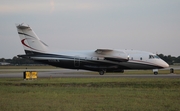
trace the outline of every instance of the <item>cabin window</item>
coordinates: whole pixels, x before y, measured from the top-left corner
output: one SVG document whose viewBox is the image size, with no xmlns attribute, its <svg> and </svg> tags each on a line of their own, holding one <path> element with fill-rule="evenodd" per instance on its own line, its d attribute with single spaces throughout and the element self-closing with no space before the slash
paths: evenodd
<svg viewBox="0 0 180 111">
<path fill-rule="evenodd" d="M 139 59 L 142 60 L 142 57 Z"/>
</svg>

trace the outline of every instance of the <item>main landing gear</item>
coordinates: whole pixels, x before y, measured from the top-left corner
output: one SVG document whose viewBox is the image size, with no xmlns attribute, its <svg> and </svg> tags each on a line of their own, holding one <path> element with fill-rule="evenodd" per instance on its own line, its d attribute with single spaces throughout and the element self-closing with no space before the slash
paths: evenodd
<svg viewBox="0 0 180 111">
<path fill-rule="evenodd" d="M 101 75 L 105 75 L 103 74 L 107 71 L 103 70 L 100 70 L 99 73 Z"/>
<path fill-rule="evenodd" d="M 101 69 L 100 71 L 99 69 L 99 74 L 102 75 L 104 75 L 106 73 L 106 69 Z M 114 72 L 124 73 L 124 70 L 114 70 L 116 71 L 111 71 Z"/>
</svg>

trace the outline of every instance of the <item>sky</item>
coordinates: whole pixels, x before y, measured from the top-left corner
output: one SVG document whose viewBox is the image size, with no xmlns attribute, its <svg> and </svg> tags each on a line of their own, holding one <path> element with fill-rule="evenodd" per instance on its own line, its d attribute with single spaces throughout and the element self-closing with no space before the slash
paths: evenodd
<svg viewBox="0 0 180 111">
<path fill-rule="evenodd" d="M 29 25 L 43 42 L 45 42 L 49 46 L 61 50 L 94 50 L 102 48 L 105 49 L 127 49 L 142 50 L 151 52 L 159 54 L 161 53 L 165 55 L 180 56 L 180 0 L 0 0 L 0 58 L 12 58 L 19 54 L 24 54 L 24 50 L 21 44 L 17 31 L 15 24 L 19 24 L 24 23 Z"/>
</svg>

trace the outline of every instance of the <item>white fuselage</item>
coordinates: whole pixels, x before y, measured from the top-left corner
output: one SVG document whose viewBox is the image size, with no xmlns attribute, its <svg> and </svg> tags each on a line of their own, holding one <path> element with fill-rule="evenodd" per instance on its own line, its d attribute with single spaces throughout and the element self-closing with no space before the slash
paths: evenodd
<svg viewBox="0 0 180 111">
<path fill-rule="evenodd" d="M 74 65 L 75 69 L 81 69 L 81 64 L 83 64 L 96 67 L 100 67 L 99 62 L 101 65 L 105 64 L 108 66 L 118 66 L 123 68 L 121 69 L 156 69 L 169 67 L 169 66 L 166 62 L 161 59 L 156 55 L 152 53 L 143 51 L 131 50 L 115 50 L 108 52 L 105 51 L 104 53 L 98 53 L 92 50 L 88 50 L 84 51 L 63 51 L 59 53 L 49 53 L 57 56 L 50 57 L 52 56 L 48 56 L 42 57 L 43 56 L 37 57 L 39 56 L 32 57 L 30 58 L 38 61 L 39 60 L 46 60 L 50 62 L 56 63 L 56 62 L 60 64 L 60 61 L 72 61 L 72 62 Z M 113 58 L 114 60 L 109 59 L 111 60 L 106 59 L 106 57 Z M 56 55 L 60 55 L 64 57 L 59 57 Z M 122 59 L 126 60 L 128 61 L 121 61 Z M 124 54 L 122 58 L 122 51 L 123 53 Z M 118 59 L 121 58 L 120 60 Z M 86 63 L 88 64 L 85 64 Z"/>
</svg>

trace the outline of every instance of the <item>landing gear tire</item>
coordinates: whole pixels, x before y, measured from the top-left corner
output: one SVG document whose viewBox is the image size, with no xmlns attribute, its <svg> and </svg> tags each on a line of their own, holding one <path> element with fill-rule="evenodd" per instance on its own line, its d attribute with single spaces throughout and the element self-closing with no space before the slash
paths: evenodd
<svg viewBox="0 0 180 111">
<path fill-rule="evenodd" d="M 158 75 L 158 72 L 154 72 L 154 75 Z"/>
<path fill-rule="evenodd" d="M 103 70 L 99 71 L 100 76 L 101 75 L 104 75 L 105 71 Z"/>
</svg>

